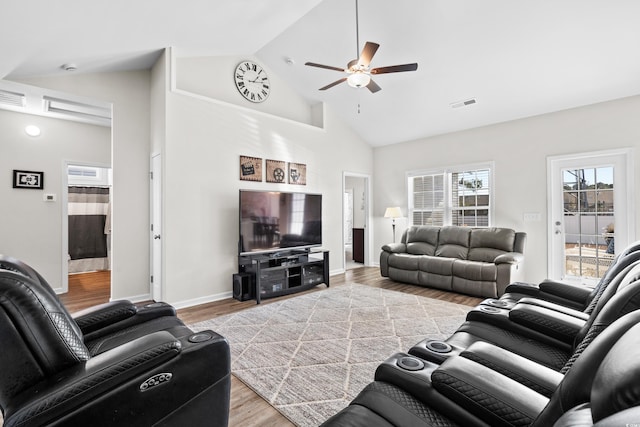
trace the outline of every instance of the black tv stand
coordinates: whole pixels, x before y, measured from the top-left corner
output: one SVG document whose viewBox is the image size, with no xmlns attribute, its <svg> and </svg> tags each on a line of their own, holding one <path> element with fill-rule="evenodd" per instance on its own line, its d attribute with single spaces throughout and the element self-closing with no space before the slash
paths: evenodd
<svg viewBox="0 0 640 427">
<path fill-rule="evenodd" d="M 249 273 L 251 277 L 251 284 L 253 288 L 256 301 L 259 304 L 263 298 L 270 298 L 285 295 L 310 289 L 323 283 L 329 288 L 329 251 L 321 250 L 315 251 L 306 249 L 304 250 L 285 250 L 269 253 L 241 255 L 238 260 L 238 273 Z"/>
</svg>

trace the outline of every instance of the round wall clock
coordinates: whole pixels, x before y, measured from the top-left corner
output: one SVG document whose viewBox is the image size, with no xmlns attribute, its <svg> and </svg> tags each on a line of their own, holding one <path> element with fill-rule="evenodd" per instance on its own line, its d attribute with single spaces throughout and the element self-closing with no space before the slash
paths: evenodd
<svg viewBox="0 0 640 427">
<path fill-rule="evenodd" d="M 237 65 L 234 76 L 235 84 L 238 90 L 243 97 L 252 102 L 257 103 L 263 102 L 268 98 L 270 91 L 270 83 L 267 74 L 261 66 L 251 61 L 244 61 Z"/>
</svg>

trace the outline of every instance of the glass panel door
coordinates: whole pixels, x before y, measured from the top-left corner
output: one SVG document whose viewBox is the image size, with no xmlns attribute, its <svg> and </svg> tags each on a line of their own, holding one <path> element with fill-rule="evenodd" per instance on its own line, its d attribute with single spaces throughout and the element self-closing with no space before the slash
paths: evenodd
<svg viewBox="0 0 640 427">
<path fill-rule="evenodd" d="M 630 185 L 633 181 L 632 153 L 627 149 L 618 149 L 599 152 L 553 157 L 548 158 L 548 190 L 549 194 L 548 217 L 549 228 L 548 275 L 550 279 L 590 285 L 597 283 L 611 265 L 614 255 L 635 239 L 635 233 L 632 208 L 633 190 Z"/>
<path fill-rule="evenodd" d="M 613 166 L 573 169 L 566 169 L 562 170 L 563 182 L 564 230 L 565 258 L 564 263 L 566 276 L 590 278 L 601 278 L 610 266 L 614 255 L 615 239 L 615 226 Z"/>
</svg>

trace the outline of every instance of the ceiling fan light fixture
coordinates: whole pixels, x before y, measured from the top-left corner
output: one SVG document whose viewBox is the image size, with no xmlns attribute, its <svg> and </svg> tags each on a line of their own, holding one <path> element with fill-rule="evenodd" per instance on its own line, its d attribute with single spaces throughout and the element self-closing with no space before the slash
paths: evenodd
<svg viewBox="0 0 640 427">
<path fill-rule="evenodd" d="M 348 85 L 355 88 L 359 88 L 367 86 L 370 83 L 371 79 L 370 75 L 362 72 L 355 72 L 350 74 L 347 80 Z"/>
</svg>

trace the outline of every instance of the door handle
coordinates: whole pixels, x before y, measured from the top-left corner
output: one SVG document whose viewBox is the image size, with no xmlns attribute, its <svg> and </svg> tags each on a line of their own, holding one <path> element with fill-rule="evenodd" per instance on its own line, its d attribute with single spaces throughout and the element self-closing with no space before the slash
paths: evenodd
<svg viewBox="0 0 640 427">
<path fill-rule="evenodd" d="M 156 239 L 160 239 L 162 237 L 158 234 L 157 234 L 152 238 Z"/>
</svg>

